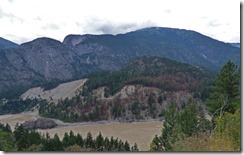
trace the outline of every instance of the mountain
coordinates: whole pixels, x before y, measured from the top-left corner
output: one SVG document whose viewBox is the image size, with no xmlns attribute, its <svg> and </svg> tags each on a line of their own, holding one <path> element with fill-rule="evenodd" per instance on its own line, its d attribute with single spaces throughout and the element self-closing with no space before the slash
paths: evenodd
<svg viewBox="0 0 244 155">
<path fill-rule="evenodd" d="M 181 62 L 203 67 L 217 71 L 226 61 L 230 59 L 239 65 L 240 63 L 240 49 L 232 46 L 230 44 L 221 42 L 193 31 L 179 29 L 151 27 L 123 34 L 113 35 L 68 35 L 62 42 L 49 38 L 39 38 L 29 42 L 22 44 L 16 48 L 4 49 L 0 51 L 0 92 L 4 92 L 0 98 L 12 94 L 20 94 L 26 88 L 45 84 L 49 86 L 56 85 L 63 81 L 68 81 L 81 78 L 91 73 L 99 71 L 114 71 L 118 70 L 137 58 L 144 56 L 155 56 L 164 57 Z"/>
<path fill-rule="evenodd" d="M 180 110 L 188 101 L 193 95 L 195 103 L 204 109 L 201 99 L 204 98 L 204 93 L 203 88 L 207 85 L 211 75 L 207 70 L 194 66 L 177 62 L 166 58 L 154 57 L 142 57 L 131 62 L 120 70 L 113 72 L 102 72 L 89 75 L 86 80 L 75 81 L 77 86 L 79 85 L 82 87 L 74 87 L 73 82 L 61 84 L 57 87 L 49 91 L 50 98 L 49 100 L 43 91 L 36 91 L 41 89 L 39 88 L 33 88 L 29 90 L 22 95 L 22 98 L 26 99 L 35 97 L 43 99 L 48 99 L 50 103 L 43 102 L 39 104 L 39 112 L 41 116 L 55 118 L 70 122 L 81 121 L 115 120 L 126 121 L 130 121 L 143 119 L 160 118 L 163 114 L 162 110 L 168 107 L 170 102 L 174 102 Z M 71 93 L 73 97 L 61 98 L 60 93 L 61 91 L 66 94 L 69 94 L 68 89 Z M 58 96 L 60 96 L 58 101 L 56 100 Z M 61 86 L 62 90 L 58 90 Z M 76 91 L 76 95 L 72 93 Z"/>
<path fill-rule="evenodd" d="M 231 45 L 235 47 L 241 48 L 240 47 L 240 43 L 228 43 Z"/>
<path fill-rule="evenodd" d="M 1 37 L 0 38 L 0 50 L 3 49 L 15 48 L 18 47 L 18 44 L 12 42 Z"/>
<path fill-rule="evenodd" d="M 111 70 L 119 68 L 135 58 L 143 56 L 157 56 L 164 57 L 186 63 L 205 67 L 211 69 L 216 70 L 220 69 L 225 62 L 229 59 L 240 65 L 240 50 L 235 48 L 229 44 L 212 39 L 197 32 L 187 30 L 179 29 L 167 28 L 151 27 L 124 34 L 112 35 L 69 35 L 64 39 L 63 43 L 78 52 L 83 54 L 84 59 L 89 60 L 89 63 L 98 65 L 102 69 L 111 69 Z"/>
<path fill-rule="evenodd" d="M 77 78 L 82 75 L 86 75 L 92 71 L 94 67 L 88 64 L 84 64 L 80 63 L 79 58 L 73 51 L 60 42 L 56 40 L 48 38 L 39 38 L 29 42 L 25 43 L 16 48 L 2 50 L 0 53 L 0 70 L 1 68 L 0 77 L 0 91 L 5 93 L 1 96 L 9 95 L 16 91 L 24 91 L 23 88 L 28 87 L 32 87 L 38 85 L 47 83 L 51 81 L 55 81 L 55 82 L 68 80 Z M 12 87 L 17 87 L 21 88 L 20 90 Z"/>
</svg>

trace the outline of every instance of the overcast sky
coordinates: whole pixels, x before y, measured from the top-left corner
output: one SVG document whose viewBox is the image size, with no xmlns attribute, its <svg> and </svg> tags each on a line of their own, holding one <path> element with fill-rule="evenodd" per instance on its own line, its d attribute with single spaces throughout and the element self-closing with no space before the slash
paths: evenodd
<svg viewBox="0 0 244 155">
<path fill-rule="evenodd" d="M 236 0 L 0 0 L 0 37 L 2 37 L 20 44 L 21 43 L 29 41 L 39 37 L 48 37 L 63 41 L 64 37 L 69 34 L 102 34 L 106 33 L 113 34 L 124 33 L 142 28 L 155 26 L 162 27 L 168 27 L 185 29 L 197 31 L 203 34 L 225 42 L 240 42 L 240 1 Z"/>
</svg>

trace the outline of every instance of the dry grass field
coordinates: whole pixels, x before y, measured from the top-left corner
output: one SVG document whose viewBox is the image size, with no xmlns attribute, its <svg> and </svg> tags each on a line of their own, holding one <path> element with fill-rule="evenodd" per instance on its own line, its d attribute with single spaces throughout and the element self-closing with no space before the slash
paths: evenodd
<svg viewBox="0 0 244 155">
<path fill-rule="evenodd" d="M 158 121 L 153 121 L 149 122 L 145 122 L 123 123 L 118 123 L 116 122 L 104 124 L 94 124 L 90 125 L 72 126 L 56 128 L 44 130 L 38 130 L 42 132 L 48 132 L 52 137 L 56 133 L 58 134 L 60 138 L 63 138 L 65 132 L 69 132 L 71 130 L 75 133 L 79 133 L 83 136 L 81 137 L 86 137 L 86 136 L 89 131 L 92 133 L 93 137 L 95 137 L 101 132 L 104 137 L 112 137 L 121 139 L 124 141 L 128 140 L 127 141 L 131 144 L 129 145 L 134 145 L 134 143 L 137 143 L 140 151 L 145 151 L 149 150 L 150 144 L 150 143 L 155 135 L 161 133 L 162 126 L 162 122 Z"/>
<path fill-rule="evenodd" d="M 101 132 L 104 137 L 112 137 L 121 139 L 124 141 L 128 140 L 127 141 L 131 144 L 129 145 L 134 145 L 134 143 L 137 143 L 140 150 L 141 151 L 145 151 L 149 150 L 150 144 L 150 143 L 155 135 L 161 133 L 162 126 L 162 122 L 160 121 L 152 121 L 148 122 L 141 122 L 125 123 L 121 123 L 115 122 L 103 124 L 97 124 L 95 123 L 87 125 L 75 125 L 55 128 L 51 129 L 43 130 L 38 130 L 43 133 L 44 133 L 48 132 L 52 137 L 56 133 L 58 134 L 60 138 L 63 138 L 65 132 L 70 132 L 71 129 L 74 133 L 79 133 L 83 136 L 81 137 L 86 137 L 86 136 L 89 131 L 92 133 L 93 137 L 95 137 Z M 0 116 L 0 122 L 3 123 L 9 123 L 12 128 L 12 130 L 17 122 L 21 123 L 27 120 L 33 120 L 38 118 L 40 116 L 38 116 L 33 113 L 26 113 L 26 114 L 4 115 Z"/>
<path fill-rule="evenodd" d="M 38 118 L 38 116 L 36 114 L 32 113 L 26 113 L 24 114 L 12 114 L 4 115 L 0 115 L 0 123 L 4 123 L 4 124 L 8 123 L 11 127 L 13 130 L 15 126 L 18 121 L 19 124 L 29 120 L 34 120 Z"/>
</svg>

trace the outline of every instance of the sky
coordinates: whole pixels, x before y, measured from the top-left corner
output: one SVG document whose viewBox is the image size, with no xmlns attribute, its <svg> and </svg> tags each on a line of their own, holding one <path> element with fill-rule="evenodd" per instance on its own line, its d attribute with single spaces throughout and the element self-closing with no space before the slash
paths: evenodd
<svg viewBox="0 0 244 155">
<path fill-rule="evenodd" d="M 70 34 L 118 34 L 148 27 L 167 27 L 184 29 L 196 31 L 213 38 L 225 42 L 240 42 L 240 1 L 236 0 L 0 0 L 0 37 L 10 40 L 19 44 L 33 40 L 40 37 L 49 37 L 63 42 L 64 37 Z"/>
</svg>

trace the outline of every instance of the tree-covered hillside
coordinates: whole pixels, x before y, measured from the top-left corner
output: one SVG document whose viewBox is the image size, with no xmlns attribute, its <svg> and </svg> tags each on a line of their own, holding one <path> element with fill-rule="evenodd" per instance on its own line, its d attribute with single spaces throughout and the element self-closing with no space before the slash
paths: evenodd
<svg viewBox="0 0 244 155">
<path fill-rule="evenodd" d="M 204 107 L 201 103 L 208 95 L 208 87 L 211 81 L 212 74 L 205 69 L 194 66 L 173 61 L 166 58 L 154 57 L 144 57 L 133 61 L 119 71 L 111 72 L 101 72 L 87 76 L 88 79 L 81 90 L 79 90 L 76 96 L 71 99 L 60 100 L 57 104 L 51 103 L 52 104 L 45 103 L 40 105 L 40 113 L 42 116 L 56 118 L 70 122 L 109 120 L 114 120 L 129 121 L 153 118 L 159 118 L 164 116 L 164 110 L 168 107 L 170 102 L 173 101 L 177 102 L 179 108 L 181 109 L 187 101 L 189 97 L 193 97 L 199 106 Z"/>
<path fill-rule="evenodd" d="M 84 94 L 100 87 L 106 86 L 106 93 L 109 95 L 113 95 L 119 91 L 120 91 L 122 87 L 126 85 L 130 85 L 141 84 L 145 86 L 158 88 L 164 91 L 188 91 L 192 92 L 201 90 L 201 89 L 210 79 L 213 74 L 209 72 L 205 69 L 195 66 L 174 61 L 166 58 L 154 57 L 143 57 L 135 60 L 130 63 L 120 70 L 113 72 L 101 72 L 93 74 L 87 77 L 89 79 L 85 84 L 83 94 Z"/>
</svg>

